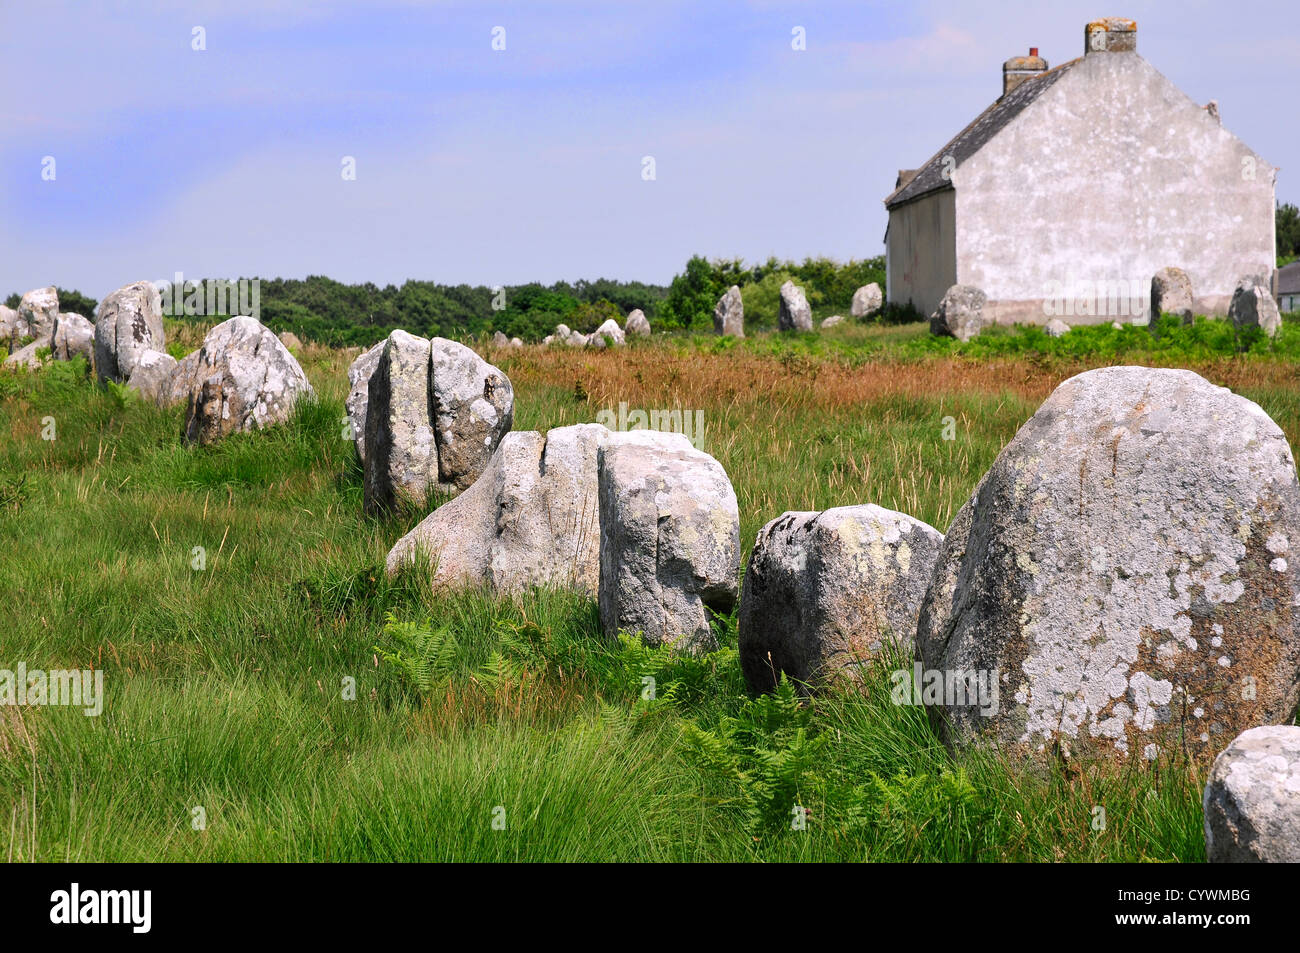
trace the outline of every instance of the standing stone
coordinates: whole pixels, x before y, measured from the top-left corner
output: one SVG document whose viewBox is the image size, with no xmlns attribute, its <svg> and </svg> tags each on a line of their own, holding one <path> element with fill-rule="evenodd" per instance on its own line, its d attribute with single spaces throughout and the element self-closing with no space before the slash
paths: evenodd
<svg viewBox="0 0 1300 953">
<path fill-rule="evenodd" d="M 1300 727 L 1289 725 L 1256 727 L 1239 735 L 1215 760 L 1204 792 L 1203 807 L 1207 859 L 1211 862 L 1249 862 L 1300 863 Z"/>
<path fill-rule="evenodd" d="M 842 315 L 832 315 L 821 321 L 820 326 L 823 330 L 833 327 L 843 322 L 844 319 Z"/>
<path fill-rule="evenodd" d="M 187 403 L 190 394 L 198 382 L 199 364 L 201 353 L 201 347 L 182 358 L 173 370 L 166 389 L 159 402 L 165 405 Z"/>
<path fill-rule="evenodd" d="M 135 368 L 130 379 L 130 387 L 137 391 L 141 398 L 161 406 L 169 402 L 171 386 L 179 361 L 167 354 L 152 350 L 145 350 L 138 355 Z"/>
<path fill-rule="evenodd" d="M 516 348 L 523 347 L 524 343 L 521 338 L 517 337 L 512 337 L 509 341 L 510 346 Z"/>
<path fill-rule="evenodd" d="M 624 332 L 612 317 L 601 324 L 590 337 L 603 339 L 605 344 L 617 346 L 623 346 L 625 342 Z"/>
<path fill-rule="evenodd" d="M 27 326 L 17 310 L 0 304 L 0 345 L 5 347 L 12 351 L 17 349 L 22 338 L 27 336 Z"/>
<path fill-rule="evenodd" d="M 296 334 L 290 331 L 284 331 L 279 333 L 278 338 L 284 346 L 292 351 L 296 351 L 301 352 L 303 348 L 303 343 Z"/>
<path fill-rule="evenodd" d="M 917 619 L 944 538 L 928 524 L 901 513 L 869 504 L 834 508 L 821 512 L 787 512 L 762 528 L 752 551 L 743 587 L 739 617 L 739 650 L 742 669 L 751 692 L 766 692 L 775 687 L 782 672 L 803 691 L 820 688 L 842 676 L 857 678 L 860 664 L 886 647 L 912 660 Z"/>
<path fill-rule="evenodd" d="M 252 317 L 237 316 L 217 325 L 206 336 L 193 369 L 194 376 L 188 399 L 185 429 L 186 440 L 203 445 L 214 443 L 235 432 L 250 431 L 287 421 L 298 398 L 314 393 L 301 367 L 272 331 Z M 106 337 L 98 332 L 104 328 L 104 307 L 101 303 L 101 322 L 97 327 L 97 345 Z M 133 364 L 137 363 L 146 348 L 132 353 Z"/>
<path fill-rule="evenodd" d="M 1044 331 L 1049 337 L 1058 338 L 1068 334 L 1071 327 L 1059 318 L 1052 318 L 1044 327 Z"/>
<path fill-rule="evenodd" d="M 53 335 L 59 312 L 57 290 L 52 286 L 29 291 L 22 296 L 18 311 L 27 328 L 26 333 L 32 335 L 40 346 L 49 346 Z"/>
<path fill-rule="evenodd" d="M 349 393 L 345 401 L 345 407 L 358 457 L 364 464 L 365 456 L 365 430 L 367 413 L 368 391 L 370 379 L 377 367 L 387 340 L 379 342 L 363 352 L 353 361 L 348 370 Z"/>
<path fill-rule="evenodd" d="M 733 285 L 722 296 L 715 307 L 714 316 L 714 333 L 721 336 L 732 336 L 740 338 L 744 338 L 743 303 L 739 286 Z"/>
<path fill-rule="evenodd" d="M 165 351 L 160 295 L 151 282 L 140 281 L 114 291 L 99 304 L 95 332 L 95 363 L 98 380 L 128 381 L 139 354 L 146 350 Z"/>
<path fill-rule="evenodd" d="M 966 285 L 953 285 L 948 289 L 931 318 L 931 332 L 936 335 L 952 336 L 963 342 L 968 341 L 991 323 L 983 312 L 987 304 L 986 294 L 979 288 Z"/>
<path fill-rule="evenodd" d="M 79 356 L 85 357 L 88 362 L 94 362 L 94 352 L 95 325 L 83 316 L 73 313 L 61 313 L 58 317 L 52 339 L 51 348 L 54 359 L 67 361 Z"/>
<path fill-rule="evenodd" d="M 599 608 L 603 631 L 612 638 L 618 632 L 638 633 L 649 646 L 671 645 L 700 654 L 718 647 L 709 621 L 714 613 L 728 614 L 736 602 L 739 567 L 739 516 L 736 496 L 723 468 L 713 457 L 692 447 L 684 435 L 635 430 L 603 445 L 599 452 L 600 561 Z"/>
<path fill-rule="evenodd" d="M 1063 382 L 999 455 L 949 529 L 918 623 L 918 654 L 928 670 L 998 672 L 1002 682 L 1000 711 L 989 717 L 951 697 L 929 711 L 949 745 L 988 740 L 1011 758 L 1102 760 L 1149 759 L 1179 750 L 1206 764 L 1227 740 L 1247 728 L 1290 720 L 1300 700 L 1300 587 L 1291 546 L 1300 546 L 1300 487 L 1287 437 L 1258 405 L 1185 370 L 1113 367 L 1083 373 Z"/>
<path fill-rule="evenodd" d="M 883 307 L 883 293 L 878 283 L 874 282 L 856 289 L 851 302 L 850 315 L 855 318 L 863 318 L 872 316 Z"/>
<path fill-rule="evenodd" d="M 1161 269 L 1153 276 L 1150 293 L 1150 320 L 1153 324 L 1164 312 L 1181 318 L 1183 324 L 1191 324 L 1193 320 L 1193 290 L 1190 278 L 1183 269 L 1175 267 L 1166 267 Z"/>
<path fill-rule="evenodd" d="M 431 346 L 429 341 L 399 329 L 390 333 L 369 384 L 365 431 L 364 502 L 368 513 L 392 508 L 400 501 L 423 506 L 427 491 L 438 482 L 438 456 L 435 442 L 430 374 Z"/>
<path fill-rule="evenodd" d="M 493 333 L 493 344 L 495 347 L 502 348 L 510 346 L 510 340 L 504 333 L 498 330 Z"/>
<path fill-rule="evenodd" d="M 1268 337 L 1274 336 L 1281 325 L 1281 315 L 1266 283 L 1260 276 L 1245 276 L 1239 283 L 1234 292 L 1229 308 L 1229 318 L 1239 331 L 1252 327 L 1260 327 Z"/>
<path fill-rule="evenodd" d="M 643 311 L 639 309 L 634 309 L 628 314 L 624 328 L 626 336 L 640 336 L 647 337 L 651 335 L 651 326 Z"/>
<path fill-rule="evenodd" d="M 504 434 L 510 431 L 513 421 L 513 389 L 507 375 L 482 359 L 470 347 L 436 336 L 431 342 L 430 381 L 439 484 L 441 492 L 457 492 L 470 486 L 482 473 Z"/>
<path fill-rule="evenodd" d="M 779 330 L 784 331 L 812 331 L 812 312 L 802 288 L 787 280 L 780 289 Z"/>
<path fill-rule="evenodd" d="M 599 424 L 583 424 L 551 429 L 545 436 L 535 431 L 506 433 L 483 475 L 463 493 L 436 509 L 392 548 L 386 560 L 390 575 L 409 565 L 432 566 L 434 587 L 486 586 L 498 593 L 518 593 L 532 586 L 551 586 L 571 589 L 595 597 L 598 591 L 600 534 L 598 521 L 597 452 L 602 443 L 620 437 Z"/>
</svg>

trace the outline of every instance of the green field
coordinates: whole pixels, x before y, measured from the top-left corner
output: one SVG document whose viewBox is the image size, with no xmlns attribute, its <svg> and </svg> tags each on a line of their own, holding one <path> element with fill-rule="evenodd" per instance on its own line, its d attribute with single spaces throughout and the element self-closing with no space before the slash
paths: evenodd
<svg viewBox="0 0 1300 953">
<path fill-rule="evenodd" d="M 1032 774 L 987 752 L 952 757 L 935 740 L 922 709 L 891 705 L 887 671 L 903 660 L 884 660 L 862 693 L 827 695 L 802 708 L 791 693 L 748 699 L 737 662 L 735 618 L 719 620 L 721 650 L 700 660 L 601 636 L 593 602 L 567 593 L 538 591 L 514 600 L 479 591 L 431 592 L 420 574 L 385 577 L 384 554 L 424 513 L 363 517 L 360 471 L 341 425 L 349 354 L 309 344 L 300 359 L 317 392 L 288 425 L 194 449 L 181 442 L 183 408 L 160 410 L 93 384 L 82 361 L 0 374 L 0 667 L 102 669 L 107 697 L 99 718 L 69 708 L 0 706 L 0 856 L 16 861 L 221 860 L 1203 860 L 1199 771 L 1177 762 Z M 817 336 L 661 337 L 602 352 L 536 348 L 483 352 L 513 379 L 518 430 L 594 421 L 599 410 L 619 407 L 702 410 L 708 450 L 725 466 L 739 497 L 744 555 L 761 525 L 784 511 L 875 501 L 945 528 L 996 454 L 1059 381 L 1088 367 L 1113 363 L 1188 366 L 1260 403 L 1295 441 L 1300 435 L 1300 325 L 1287 323 L 1276 341 L 1237 340 L 1223 321 L 1186 328 L 1079 329 L 1056 341 L 1036 331 L 995 332 L 964 346 L 931 338 L 922 326 L 844 326 Z M 170 326 L 171 345 L 197 346 L 201 328 Z M 791 829 L 795 804 L 810 809 L 805 830 Z M 656 699 L 641 698 L 644 676 L 656 679 Z"/>
</svg>

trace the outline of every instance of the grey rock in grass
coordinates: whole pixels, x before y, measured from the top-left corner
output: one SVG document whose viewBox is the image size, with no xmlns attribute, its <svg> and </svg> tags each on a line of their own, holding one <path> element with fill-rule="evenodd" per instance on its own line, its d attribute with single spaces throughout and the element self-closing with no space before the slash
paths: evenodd
<svg viewBox="0 0 1300 953">
<path fill-rule="evenodd" d="M 94 355 L 95 325 L 83 316 L 73 313 L 60 313 L 57 320 L 51 342 L 52 356 L 57 360 L 70 360 L 80 356 L 93 363 Z"/>
<path fill-rule="evenodd" d="M 1300 863 L 1300 727 L 1287 724 L 1252 728 L 1242 733 L 1215 759 L 1202 799 L 1207 858 L 1211 862 L 1249 862 Z"/>
<path fill-rule="evenodd" d="M 4 367 L 23 367 L 33 370 L 39 369 L 43 363 L 36 354 L 37 350 L 46 345 L 42 345 L 37 341 L 32 341 L 7 357 L 4 362 Z"/>
<path fill-rule="evenodd" d="M 167 405 L 183 404 L 188 402 L 190 393 L 196 385 L 200 364 L 201 348 L 191 352 L 179 361 L 173 369 L 166 388 L 160 399 L 160 403 Z"/>
<path fill-rule="evenodd" d="M 1070 332 L 1070 326 L 1058 318 L 1053 318 L 1044 325 L 1044 330 L 1047 335 L 1054 338 L 1061 337 Z"/>
<path fill-rule="evenodd" d="M 721 336 L 732 336 L 740 338 L 744 338 L 744 320 L 742 296 L 738 286 L 732 285 L 721 297 L 714 309 L 714 333 Z"/>
<path fill-rule="evenodd" d="M 838 325 L 844 321 L 843 315 L 833 315 L 823 319 L 820 323 L 821 329 L 827 329 Z"/>
<path fill-rule="evenodd" d="M 590 338 L 601 338 L 606 345 L 621 346 L 626 343 L 624 332 L 612 317 L 601 324 L 592 334 Z"/>
<path fill-rule="evenodd" d="M 502 348 L 510 346 L 510 339 L 502 332 L 498 330 L 494 332 L 492 340 L 495 347 Z"/>
<path fill-rule="evenodd" d="M 693 448 L 684 435 L 634 430 L 607 440 L 598 452 L 600 543 L 599 611 L 603 630 L 609 637 L 619 632 L 639 634 L 648 646 L 669 645 L 695 653 L 709 652 L 718 646 L 709 621 L 714 613 L 728 614 L 736 602 L 739 568 L 739 516 L 736 496 L 723 468 L 712 456 Z"/>
<path fill-rule="evenodd" d="M 288 421 L 299 398 L 314 393 L 301 367 L 272 331 L 250 316 L 236 316 L 218 325 L 206 335 L 194 367 L 193 383 L 188 397 L 185 430 L 186 440 L 203 445 L 214 443 L 235 432 L 251 431 Z M 139 358 L 141 352 L 133 352 L 133 365 Z"/>
<path fill-rule="evenodd" d="M 780 331 L 812 331 L 812 312 L 802 288 L 788 280 L 780 287 L 779 327 Z"/>
<path fill-rule="evenodd" d="M 59 303 L 56 289 L 51 286 L 28 291 L 22 297 L 17 311 L 26 326 L 26 334 L 32 335 L 40 346 L 50 346 L 59 312 Z"/>
<path fill-rule="evenodd" d="M 1259 327 L 1268 336 L 1274 336 L 1282 324 L 1280 312 L 1267 284 L 1262 277 L 1253 275 L 1242 278 L 1234 291 L 1229 308 L 1229 318 L 1238 330 L 1244 330 L 1251 327 Z"/>
<path fill-rule="evenodd" d="M 437 453 L 438 479 L 445 493 L 460 491 L 471 485 L 484 470 L 504 434 L 510 431 L 513 423 L 513 388 L 508 376 L 464 345 L 444 338 L 436 337 L 430 341 L 430 386 Z"/>
<path fill-rule="evenodd" d="M 365 431 L 368 401 L 369 383 L 382 355 L 386 341 L 380 341 L 357 356 L 348 369 L 349 393 L 344 402 L 354 443 L 359 459 L 364 463 L 365 457 Z"/>
<path fill-rule="evenodd" d="M 18 311 L 0 304 L 0 345 L 12 350 L 16 349 L 22 338 L 27 336 L 27 324 Z"/>
<path fill-rule="evenodd" d="M 624 327 L 625 335 L 630 336 L 640 336 L 647 337 L 651 335 L 651 326 L 643 311 L 639 309 L 633 309 L 627 316 Z"/>
<path fill-rule="evenodd" d="M 147 350 L 165 351 L 165 345 L 160 294 L 151 282 L 141 280 L 110 293 L 99 305 L 95 328 L 95 363 L 97 376 L 100 381 L 110 380 L 122 382 L 129 380 L 139 354 Z"/>
<path fill-rule="evenodd" d="M 1176 267 L 1165 267 L 1156 272 L 1152 279 L 1150 293 L 1150 321 L 1153 322 L 1163 314 L 1175 315 L 1181 318 L 1183 324 L 1191 324 L 1193 320 L 1194 297 L 1191 279 L 1183 269 Z"/>
<path fill-rule="evenodd" d="M 1001 708 L 991 716 L 952 700 L 929 711 L 949 745 L 991 742 L 1013 759 L 1143 760 L 1178 751 L 1206 764 L 1226 740 L 1251 727 L 1290 720 L 1300 699 L 1300 591 L 1292 548 L 1300 545 L 1300 487 L 1287 437 L 1259 406 L 1186 370 L 1116 367 L 1085 372 L 1062 383 L 999 455 L 951 525 L 919 618 L 918 654 L 927 670 L 993 672 L 1001 679 Z"/>
<path fill-rule="evenodd" d="M 524 346 L 524 343 L 520 337 L 514 337 L 509 340 L 509 345 L 516 348 Z"/>
<path fill-rule="evenodd" d="M 128 383 L 143 399 L 161 406 L 170 403 L 171 387 L 179 362 L 168 354 L 152 350 L 145 350 L 137 355 L 135 367 Z"/>
<path fill-rule="evenodd" d="M 851 302 L 850 315 L 855 318 L 863 318 L 872 316 L 883 307 L 883 293 L 878 283 L 873 282 L 856 289 Z"/>
<path fill-rule="evenodd" d="M 762 527 L 751 554 L 743 585 L 739 618 L 739 649 L 741 666 L 751 692 L 772 690 L 783 673 L 803 691 L 815 690 L 844 677 L 855 679 L 863 662 L 883 651 L 895 650 L 909 661 L 913 656 L 917 620 L 944 538 L 936 529 L 905 514 L 870 504 L 833 508 L 820 512 L 788 512 Z"/>
<path fill-rule="evenodd" d="M 301 352 L 303 348 L 303 343 L 296 334 L 290 331 L 283 331 L 278 334 L 278 338 L 284 346 L 292 351 L 296 351 Z"/>
<path fill-rule="evenodd" d="M 432 566 L 435 587 L 485 586 L 497 592 L 516 593 L 533 586 L 565 588 L 596 596 L 599 576 L 599 537 L 596 451 L 615 435 L 599 424 L 582 424 L 552 429 L 544 436 L 536 431 L 506 433 L 482 476 L 463 493 L 436 509 L 393 547 L 386 560 L 390 574 L 407 565 Z"/>
<path fill-rule="evenodd" d="M 953 285 L 945 293 L 937 309 L 931 317 L 931 333 L 938 335 L 947 335 L 965 342 L 985 329 L 991 322 L 984 312 L 987 305 L 987 297 L 984 291 L 976 287 L 967 285 Z"/>
</svg>

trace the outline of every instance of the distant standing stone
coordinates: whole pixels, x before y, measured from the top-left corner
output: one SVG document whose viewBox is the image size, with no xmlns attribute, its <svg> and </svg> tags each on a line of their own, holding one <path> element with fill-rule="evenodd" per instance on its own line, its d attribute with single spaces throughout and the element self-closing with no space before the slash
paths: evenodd
<svg viewBox="0 0 1300 953">
<path fill-rule="evenodd" d="M 297 351 L 301 352 L 303 348 L 303 343 L 296 334 L 290 331 L 284 331 L 279 333 L 278 338 L 284 346 L 292 351 Z"/>
<path fill-rule="evenodd" d="M 1229 308 L 1229 318 L 1239 331 L 1253 326 L 1261 328 L 1267 336 L 1273 337 L 1281 325 L 1281 318 L 1279 310 L 1264 279 L 1259 276 L 1252 275 L 1242 278 L 1235 290 Z"/>
<path fill-rule="evenodd" d="M 1300 727 L 1287 725 L 1257 727 L 1243 732 L 1215 759 L 1203 797 L 1204 827 L 1207 857 L 1210 862 L 1253 862 L 1300 863 Z"/>
<path fill-rule="evenodd" d="M 779 330 L 784 331 L 812 331 L 812 312 L 802 288 L 787 280 L 780 288 Z"/>
<path fill-rule="evenodd" d="M 851 302 L 850 315 L 855 318 L 869 317 L 876 313 L 883 305 L 883 294 L 878 283 L 873 282 L 857 289 Z"/>
<path fill-rule="evenodd" d="M 1190 278 L 1183 269 L 1176 267 L 1165 267 L 1156 272 L 1152 280 L 1150 292 L 1150 320 L 1153 322 L 1165 313 L 1178 316 L 1184 324 L 1191 324 L 1193 320 L 1193 290 Z"/>
<path fill-rule="evenodd" d="M 71 360 L 78 356 L 85 357 L 88 362 L 93 362 L 95 329 L 94 324 L 84 317 L 74 313 L 61 313 L 58 317 L 52 341 L 52 356 L 57 360 Z"/>
<path fill-rule="evenodd" d="M 53 286 L 29 291 L 22 296 L 18 311 L 27 327 L 26 333 L 32 335 L 41 346 L 49 346 L 53 334 L 59 311 L 57 291 Z"/>
<path fill-rule="evenodd" d="M 964 343 L 987 327 L 989 322 L 984 313 L 987 303 L 987 296 L 981 289 L 967 285 L 953 285 L 946 292 L 937 309 L 931 317 L 931 332 L 936 335 L 953 336 Z"/>
<path fill-rule="evenodd" d="M 95 363 L 98 380 L 129 381 L 139 355 L 146 350 L 165 351 L 160 295 L 151 282 L 139 281 L 112 292 L 99 304 L 95 329 Z"/>
<path fill-rule="evenodd" d="M 1058 338 L 1070 332 L 1070 326 L 1058 318 L 1054 318 L 1045 324 L 1044 331 L 1049 337 Z"/>
<path fill-rule="evenodd" d="M 822 329 L 827 329 L 836 326 L 844 321 L 843 315 L 833 315 L 826 318 L 819 324 Z"/>
<path fill-rule="evenodd" d="M 626 335 L 646 336 L 650 336 L 651 332 L 651 328 L 650 323 L 641 309 L 633 309 L 628 315 L 626 320 L 624 329 Z"/>
<path fill-rule="evenodd" d="M 732 285 L 722 296 L 715 307 L 714 316 L 714 333 L 721 336 L 732 336 L 740 338 L 744 338 L 743 303 L 739 286 Z"/>
</svg>

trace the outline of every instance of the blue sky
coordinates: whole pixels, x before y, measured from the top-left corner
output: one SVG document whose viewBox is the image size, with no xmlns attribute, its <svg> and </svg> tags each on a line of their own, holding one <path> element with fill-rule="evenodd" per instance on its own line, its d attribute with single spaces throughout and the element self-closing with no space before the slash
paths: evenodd
<svg viewBox="0 0 1300 953">
<path fill-rule="evenodd" d="M 0 295 L 53 283 L 98 296 L 140 278 L 328 275 L 349 282 L 399 283 L 408 278 L 487 285 L 602 277 L 667 283 L 691 255 L 861 258 L 883 253 L 884 206 L 898 169 L 920 164 L 1000 93 L 1002 60 L 1035 47 L 1054 65 L 1082 53 L 1084 23 L 1100 15 L 1129 15 L 1139 22 L 1139 52 L 1199 103 L 1217 98 L 1224 125 L 1281 170 L 1278 199 L 1300 203 L 1300 126 L 1290 105 L 1300 84 L 1300 5 L 1290 0 L 1220 2 L 997 3 L 975 0 L 885 2 L 332 2 L 328 0 L 96 3 L 0 2 Z M 355 181 L 340 176 L 344 155 L 356 158 Z M 654 156 L 656 179 L 642 179 L 642 157 Z M 491 49 L 495 26 L 505 27 L 505 51 Z M 195 26 L 206 30 L 206 50 L 191 49 Z M 804 28 L 807 49 L 791 49 L 793 28 Z M 41 180 L 45 156 L 55 159 L 55 180 Z"/>
</svg>

